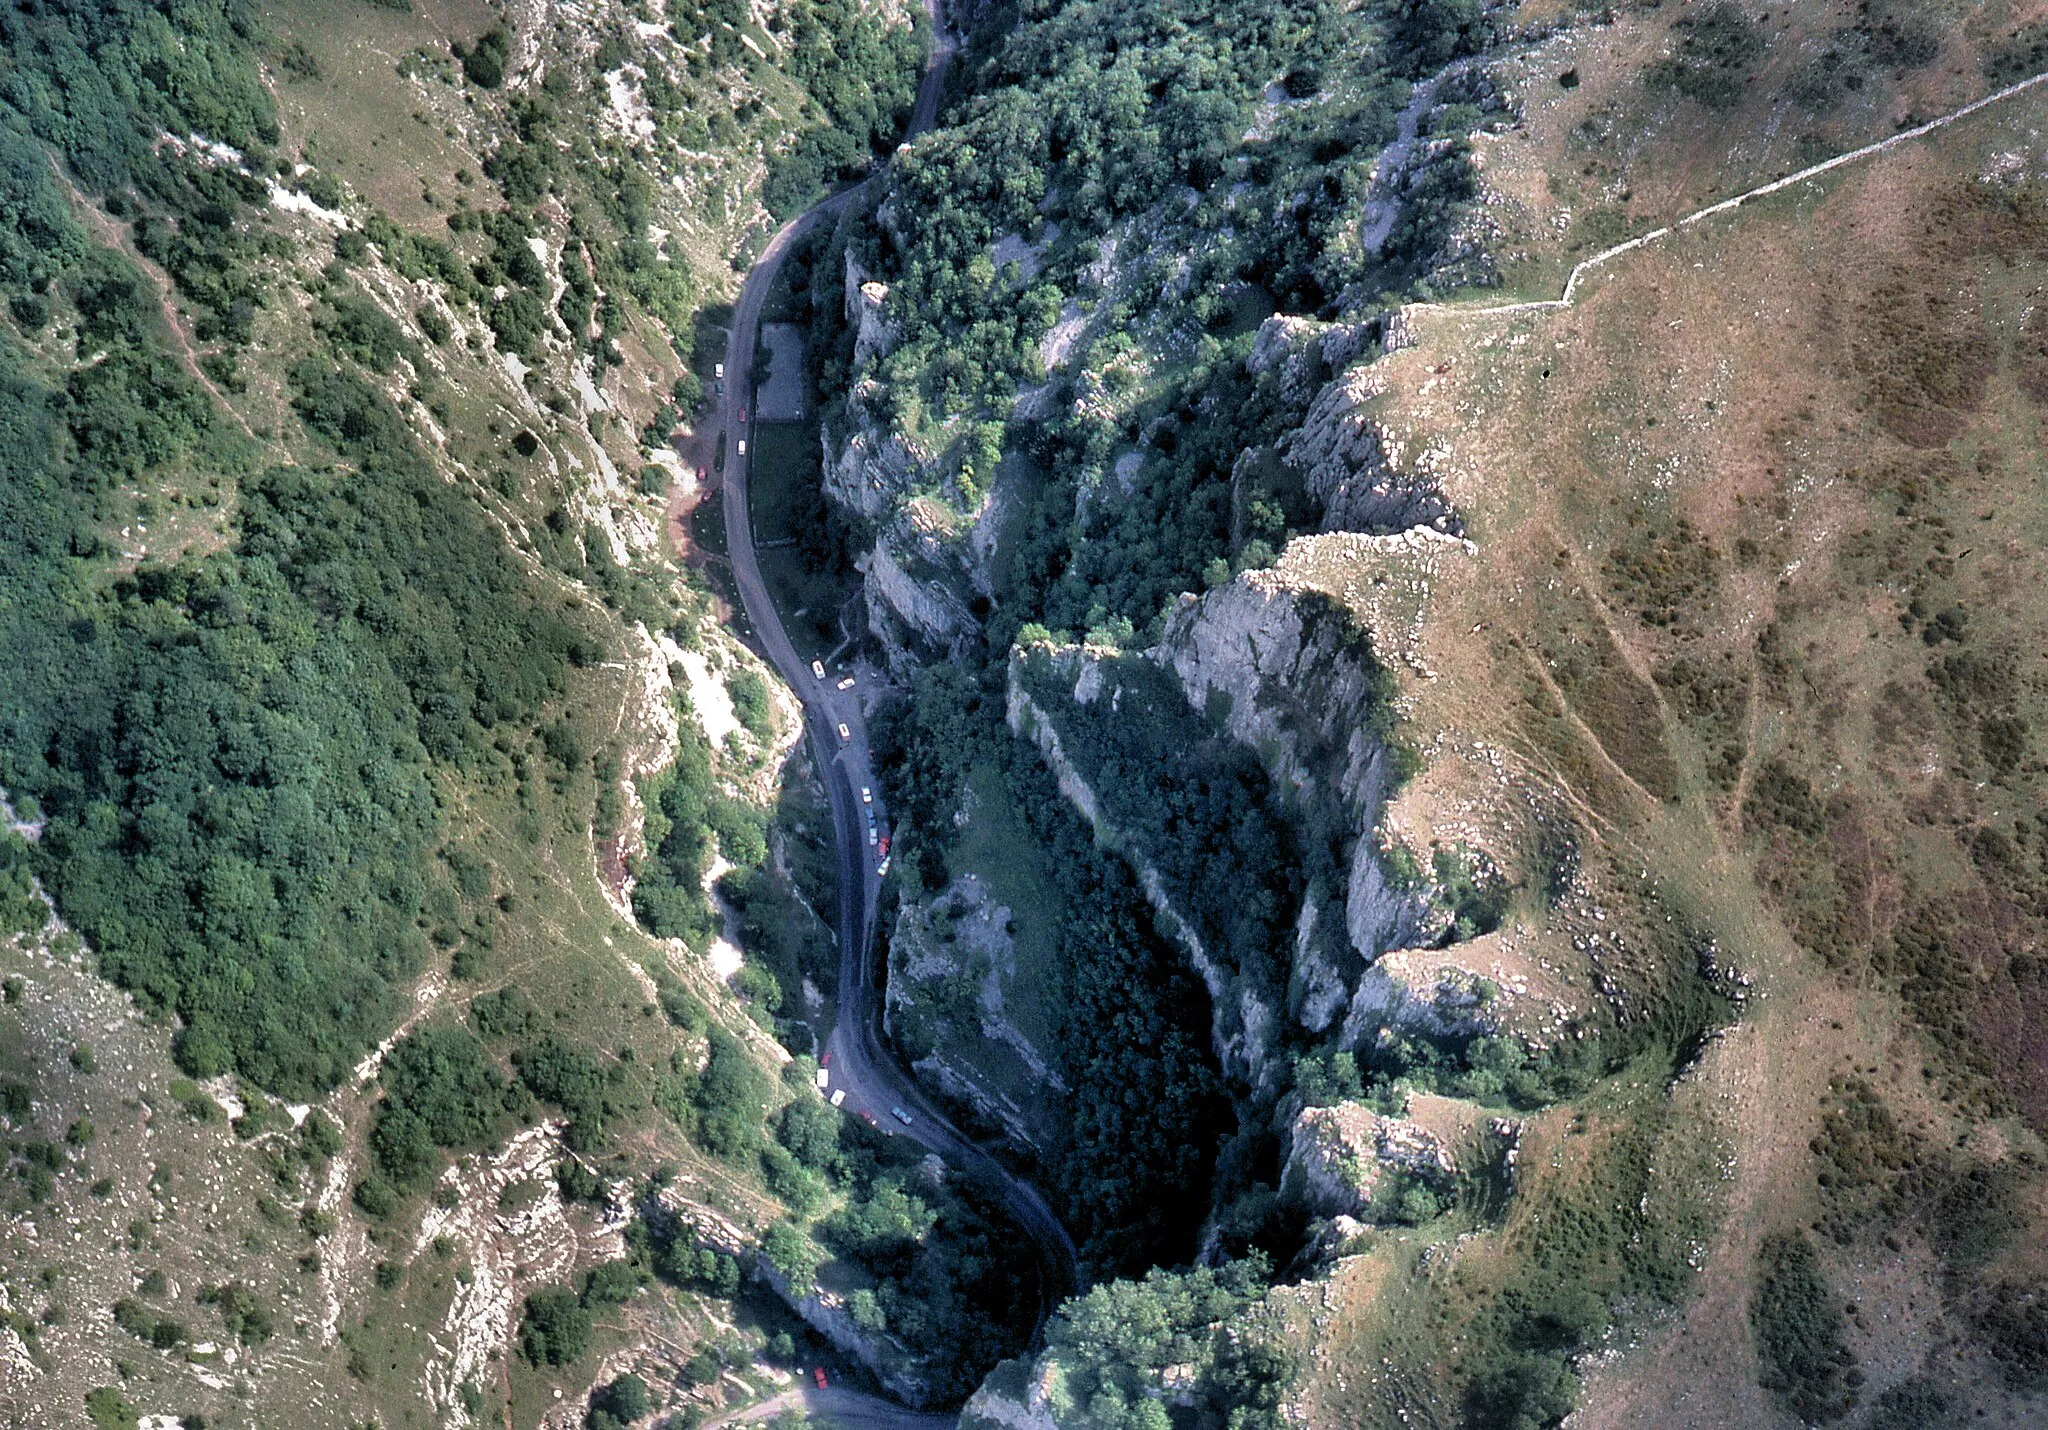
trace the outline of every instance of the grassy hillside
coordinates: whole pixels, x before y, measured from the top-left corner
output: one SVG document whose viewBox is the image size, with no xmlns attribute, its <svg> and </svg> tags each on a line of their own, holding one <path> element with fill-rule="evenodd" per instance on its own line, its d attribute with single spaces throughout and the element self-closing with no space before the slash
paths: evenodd
<svg viewBox="0 0 2048 1430">
<path fill-rule="evenodd" d="M 247 1424 L 532 1424 L 597 1390 L 614 1421 L 634 1405 L 627 1372 L 687 1418 L 770 1391 L 803 1366 L 872 1386 L 871 1372 L 815 1336 L 753 1272 L 765 1241 L 785 1278 L 811 1254 L 788 1215 L 827 1219 L 822 1235 L 941 1395 L 1007 1350 L 1010 1259 L 985 1251 L 987 1211 L 971 1190 L 935 1189 L 878 1138 L 799 1136 L 816 1094 L 775 1033 L 807 1048 L 799 964 L 817 963 L 821 797 L 787 759 L 795 732 L 786 694 L 712 619 L 713 598 L 664 548 L 667 433 L 699 401 L 695 337 L 774 202 L 793 202 L 887 143 L 922 53 L 911 26 L 860 8 L 800 6 L 768 17 L 607 6 L 569 16 L 469 4 L 198 4 L 11 9 L 0 22 L 0 136 L 10 200 L 0 207 L 0 424 L 7 431 L 0 785 L 9 801 L 0 1096 L 6 1126 L 0 1340 L 35 1392 L 27 1424 L 133 1424 L 136 1414 Z M 914 1248 L 836 1231 L 885 1186 L 918 1223 Z M 747 969 L 729 987 L 709 946 L 722 923 L 706 879 L 719 849 Z M 981 1339 L 936 1335 L 975 1296 Z"/>
</svg>

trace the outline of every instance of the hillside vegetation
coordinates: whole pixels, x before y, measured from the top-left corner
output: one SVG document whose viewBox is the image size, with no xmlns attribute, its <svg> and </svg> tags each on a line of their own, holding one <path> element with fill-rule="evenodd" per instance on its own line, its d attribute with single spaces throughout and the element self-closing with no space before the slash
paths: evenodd
<svg viewBox="0 0 2048 1430">
<path fill-rule="evenodd" d="M 815 871 L 765 870 L 767 830 L 798 844 L 821 796 L 798 773 L 778 792 L 790 740 L 784 700 L 715 620 L 708 583 L 663 548 L 670 430 L 699 404 L 734 254 L 763 233 L 770 214 L 886 150 L 908 104 L 924 40 L 908 21 L 852 6 L 682 14 L 660 27 L 637 5 L 566 16 L 469 6 L 163 4 L 13 7 L 0 20 L 0 403 L 7 538 L 0 542 L 0 789 L 8 803 L 0 1112 L 6 1123 L 0 1338 L 36 1390 L 28 1424 L 134 1424 L 137 1415 L 345 1426 L 536 1421 L 563 1400 L 605 1424 L 671 1405 L 686 1418 L 769 1389 L 800 1364 L 871 1377 L 754 1275 L 789 1238 L 788 1212 L 851 1225 L 885 1185 L 912 1217 L 908 1251 L 878 1230 L 839 1249 L 899 1338 L 901 1361 L 956 1399 L 1014 1340 L 1015 1263 L 973 1190 L 929 1186 L 875 1137 L 798 1131 L 815 1094 L 773 1040 L 776 975 L 816 961 Z M 747 867 L 747 971 L 729 987 L 712 971 L 709 851 L 718 845 Z M 736 734 L 712 741 L 693 683 L 705 681 L 741 713 Z"/>
</svg>

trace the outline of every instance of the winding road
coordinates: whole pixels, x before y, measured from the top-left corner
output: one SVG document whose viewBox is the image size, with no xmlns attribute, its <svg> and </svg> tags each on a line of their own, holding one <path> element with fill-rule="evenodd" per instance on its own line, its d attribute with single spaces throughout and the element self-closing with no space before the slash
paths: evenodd
<svg viewBox="0 0 2048 1430">
<path fill-rule="evenodd" d="M 881 886 L 874 849 L 867 842 L 861 789 L 876 787 L 865 726 L 865 691 L 838 689 L 838 670 L 819 680 L 791 642 L 760 573 L 751 526 L 748 482 L 751 459 L 737 449 L 749 432 L 743 417 L 752 399 L 755 355 L 763 306 L 784 258 L 811 226 L 838 213 L 865 190 L 866 182 L 822 200 L 778 230 L 748 273 L 734 307 L 725 365 L 725 386 L 708 439 L 723 431 L 727 454 L 723 498 L 731 569 L 739 595 L 764 654 L 802 701 L 813 754 L 828 792 L 835 822 L 839 892 L 839 1017 L 826 1046 L 831 1087 L 847 1093 L 843 1109 L 936 1153 L 954 1169 L 994 1187 L 1037 1251 L 1040 1271 L 1034 1337 L 1076 1282 L 1074 1244 L 1035 1187 L 1016 1177 L 947 1120 L 882 1042 L 881 978 L 874 956 L 876 905 Z M 936 15 L 936 0 L 925 0 L 935 38 L 905 140 L 933 125 L 946 72 L 957 46 Z M 880 829 L 888 828 L 878 797 L 871 806 Z M 907 1127 L 892 1116 L 892 1108 L 903 1108 L 913 1119 Z"/>
</svg>

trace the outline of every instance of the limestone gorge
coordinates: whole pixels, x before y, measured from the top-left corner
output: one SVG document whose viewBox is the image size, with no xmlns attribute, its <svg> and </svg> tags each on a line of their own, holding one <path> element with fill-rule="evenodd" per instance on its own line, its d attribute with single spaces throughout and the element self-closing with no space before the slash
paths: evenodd
<svg viewBox="0 0 2048 1430">
<path fill-rule="evenodd" d="M 1600 9 L 1460 0 L 758 0 L 40 0 L 0 21 L 0 1421 L 28 1426 L 882 1426 L 1022 1430 L 2034 1425 L 2048 1393 L 2048 786 L 2041 425 L 2048 402 L 2048 15 L 2019 0 L 1701 0 Z"/>
</svg>

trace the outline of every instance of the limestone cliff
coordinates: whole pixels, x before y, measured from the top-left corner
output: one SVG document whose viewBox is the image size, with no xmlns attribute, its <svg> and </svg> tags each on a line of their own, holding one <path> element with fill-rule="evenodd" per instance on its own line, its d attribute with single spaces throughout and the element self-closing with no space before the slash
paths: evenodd
<svg viewBox="0 0 2048 1430">
<path fill-rule="evenodd" d="M 932 897 L 906 903 L 889 937 L 889 968 L 884 1015 L 885 1029 L 923 1077 L 950 1098 L 970 1104 L 1022 1146 L 1042 1147 L 1061 1130 L 1049 1115 L 1048 1096 L 1069 1090 L 1055 1066 L 1055 1055 L 1025 1032 L 1009 996 L 1020 976 L 1011 909 L 997 900 L 981 877 L 965 872 Z"/>
<path fill-rule="evenodd" d="M 757 1258 L 755 1274 L 797 1313 L 806 1324 L 845 1354 L 851 1356 L 872 1372 L 891 1396 L 916 1410 L 929 1403 L 932 1392 L 928 1381 L 920 1375 L 909 1349 L 887 1333 L 864 1331 L 855 1324 L 845 1296 L 836 1291 L 819 1288 L 797 1296 L 785 1277 L 763 1258 Z"/>
<path fill-rule="evenodd" d="M 1287 1128 L 1288 1151 L 1281 1182 L 1282 1194 L 1317 1216 L 1368 1224 L 1412 1219 L 1417 1212 L 1454 1199 L 1461 1181 L 1494 1169 L 1510 1169 L 1520 1124 L 1490 1115 L 1476 1103 L 1418 1093 L 1409 1097 L 1398 1115 L 1385 1115 L 1357 1102 L 1300 1108 Z M 1428 1200 L 1418 1207 L 1417 1192 L 1425 1193 Z"/>
<path fill-rule="evenodd" d="M 1373 407 L 1387 390 L 1383 376 L 1370 364 L 1353 368 L 1323 388 L 1312 403 L 1304 423 L 1286 442 L 1285 461 L 1301 473 L 1309 493 L 1322 505 L 1324 530 L 1398 531 L 1420 526 L 1461 535 L 1463 525 L 1430 469 L 1429 453 L 1411 454 L 1377 421 Z"/>
<path fill-rule="evenodd" d="M 1427 926 L 1428 900 L 1391 886 L 1375 854 L 1374 832 L 1390 781 L 1387 703 L 1393 693 L 1391 680 L 1346 612 L 1318 592 L 1298 588 L 1277 572 L 1254 570 L 1201 598 L 1183 596 L 1152 655 L 1176 675 L 1192 709 L 1221 710 L 1228 733 L 1257 753 L 1275 783 L 1303 811 L 1340 820 L 1352 845 L 1347 888 L 1320 890 L 1312 905 L 1335 901 L 1326 927 L 1303 924 L 1300 953 L 1331 957 L 1342 940 L 1363 961 L 1415 939 Z M 1305 1021 L 1319 1032 L 1327 1014 L 1312 1013 Z"/>
<path fill-rule="evenodd" d="M 840 421 L 826 423 L 821 432 L 826 497 L 875 527 L 874 543 L 855 563 L 862 574 L 867 623 L 896 673 L 905 674 L 924 659 L 956 659 L 980 629 L 971 604 L 991 590 L 985 566 L 992 547 L 996 503 L 984 500 L 979 511 L 963 517 L 956 505 L 932 496 L 942 487 L 946 431 L 921 434 L 907 432 L 882 411 L 883 385 L 870 373 L 900 339 L 897 327 L 887 315 L 888 286 L 872 279 L 851 250 L 846 252 L 843 282 L 844 316 L 855 337 L 854 365 L 857 375 Z"/>
</svg>

